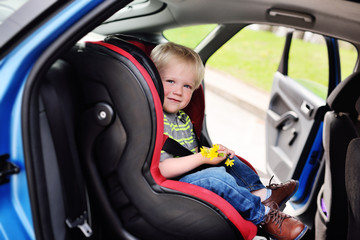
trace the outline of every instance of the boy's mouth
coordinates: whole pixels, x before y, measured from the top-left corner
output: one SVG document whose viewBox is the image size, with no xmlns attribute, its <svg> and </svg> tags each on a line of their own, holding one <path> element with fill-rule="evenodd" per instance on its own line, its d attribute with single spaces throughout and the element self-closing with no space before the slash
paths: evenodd
<svg viewBox="0 0 360 240">
<path fill-rule="evenodd" d="M 182 101 L 172 98 L 168 98 L 169 101 L 170 99 L 170 101 L 178 103 Z"/>
</svg>

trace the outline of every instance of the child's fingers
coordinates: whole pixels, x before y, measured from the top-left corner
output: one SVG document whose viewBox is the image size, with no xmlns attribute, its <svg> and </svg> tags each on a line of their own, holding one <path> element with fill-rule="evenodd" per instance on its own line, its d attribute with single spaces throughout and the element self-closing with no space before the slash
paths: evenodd
<svg viewBox="0 0 360 240">
<path fill-rule="evenodd" d="M 223 154 L 230 156 L 228 157 L 233 158 L 235 156 L 235 152 L 233 150 L 225 148 L 225 149 L 221 151 L 220 150 L 217 152 L 221 153 L 225 153 Z"/>
<path fill-rule="evenodd" d="M 225 157 L 229 154 L 228 151 L 224 150 L 220 151 L 217 152 L 222 155 L 219 156 Z"/>
<path fill-rule="evenodd" d="M 230 155 L 231 160 L 235 155 L 235 152 L 232 150 L 231 149 L 229 153 Z"/>
</svg>

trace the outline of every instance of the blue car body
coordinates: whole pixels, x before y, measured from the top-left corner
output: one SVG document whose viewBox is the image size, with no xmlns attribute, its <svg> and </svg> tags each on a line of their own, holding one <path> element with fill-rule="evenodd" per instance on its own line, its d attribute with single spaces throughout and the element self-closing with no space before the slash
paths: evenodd
<svg viewBox="0 0 360 240">
<path fill-rule="evenodd" d="M 24 152 L 22 138 L 21 113 L 23 91 L 30 73 L 35 63 L 39 57 L 48 46 L 66 30 L 91 10 L 104 1 L 96 0 L 91 1 L 82 0 L 73 2 L 35 31 L 20 43 L 0 61 L 0 109 L 1 113 L 0 122 L 1 129 L 0 140 L 0 154 L 7 158 L 6 153 L 9 157 L 5 160 L 14 164 L 21 170 L 17 173 L 7 177 L 10 182 L 0 185 L 0 204 L 1 208 L 0 221 L 0 239 L 35 239 L 35 235 L 33 225 L 27 179 L 25 168 Z"/>
</svg>

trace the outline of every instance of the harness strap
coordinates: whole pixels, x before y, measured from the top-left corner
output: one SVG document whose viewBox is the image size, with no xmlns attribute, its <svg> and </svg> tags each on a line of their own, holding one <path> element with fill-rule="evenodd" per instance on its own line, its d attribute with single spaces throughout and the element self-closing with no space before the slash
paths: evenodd
<svg viewBox="0 0 360 240">
<path fill-rule="evenodd" d="M 162 150 L 166 151 L 168 153 L 172 154 L 172 155 L 181 157 L 186 156 L 193 154 L 192 152 L 183 146 L 178 142 L 175 140 L 171 138 L 166 135 L 164 135 L 165 141 Z"/>
</svg>

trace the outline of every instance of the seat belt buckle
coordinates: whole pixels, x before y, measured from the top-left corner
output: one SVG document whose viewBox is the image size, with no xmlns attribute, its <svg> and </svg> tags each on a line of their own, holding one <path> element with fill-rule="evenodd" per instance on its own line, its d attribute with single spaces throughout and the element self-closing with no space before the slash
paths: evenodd
<svg viewBox="0 0 360 240">
<path fill-rule="evenodd" d="M 66 223 L 69 228 L 72 229 L 77 227 L 78 228 L 81 230 L 85 237 L 90 237 L 92 234 L 92 230 L 90 226 L 87 221 L 88 215 L 88 214 L 85 210 L 84 214 L 81 215 L 74 220 L 72 220 L 68 218 L 66 219 Z"/>
</svg>

